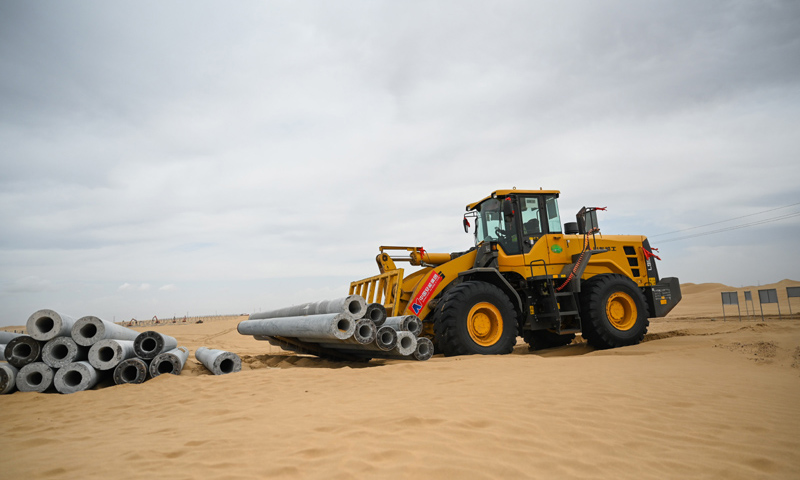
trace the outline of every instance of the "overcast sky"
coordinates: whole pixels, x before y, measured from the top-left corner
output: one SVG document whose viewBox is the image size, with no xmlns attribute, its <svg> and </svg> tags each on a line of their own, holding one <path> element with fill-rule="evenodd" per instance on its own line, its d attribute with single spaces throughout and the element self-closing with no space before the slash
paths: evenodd
<svg viewBox="0 0 800 480">
<path fill-rule="evenodd" d="M 608 206 L 599 216 L 603 234 L 646 234 L 660 251 L 659 273 L 688 282 L 719 282 L 739 287 L 800 278 L 800 216 L 710 235 L 679 238 L 800 212 L 800 1 L 669 1 L 316 2 L 100 1 L 36 2 L 1 0 L 0 17 L 0 325 L 21 325 L 37 309 L 49 308 L 75 316 L 96 315 L 110 320 L 249 312 L 345 295 L 350 281 L 378 274 L 374 259 L 380 245 L 413 245 L 444 252 L 466 250 L 474 240 L 460 226 L 465 205 L 503 187 L 559 189 L 563 221 L 570 221 L 582 205 Z M 658 235 L 739 217 L 744 218 L 669 235 Z"/>
</svg>

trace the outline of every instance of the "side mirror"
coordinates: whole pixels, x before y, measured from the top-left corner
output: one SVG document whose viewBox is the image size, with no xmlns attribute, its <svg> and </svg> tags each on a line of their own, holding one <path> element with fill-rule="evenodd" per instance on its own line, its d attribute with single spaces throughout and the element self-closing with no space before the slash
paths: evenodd
<svg viewBox="0 0 800 480">
<path fill-rule="evenodd" d="M 463 219 L 463 225 L 465 233 L 469 233 L 470 224 L 466 217 L 466 215 Z"/>
<path fill-rule="evenodd" d="M 503 203 L 503 212 L 505 221 L 508 222 L 512 219 L 515 213 L 513 203 L 508 197 Z"/>
</svg>

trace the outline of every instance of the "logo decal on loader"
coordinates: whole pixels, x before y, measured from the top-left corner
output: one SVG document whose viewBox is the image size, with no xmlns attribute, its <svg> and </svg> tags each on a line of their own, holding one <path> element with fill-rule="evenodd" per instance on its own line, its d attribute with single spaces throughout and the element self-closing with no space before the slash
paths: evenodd
<svg viewBox="0 0 800 480">
<path fill-rule="evenodd" d="M 426 280 L 425 285 L 413 300 L 409 308 L 413 311 L 415 315 L 418 315 L 432 297 L 433 293 L 444 278 L 444 275 L 438 272 L 433 271 Z"/>
</svg>

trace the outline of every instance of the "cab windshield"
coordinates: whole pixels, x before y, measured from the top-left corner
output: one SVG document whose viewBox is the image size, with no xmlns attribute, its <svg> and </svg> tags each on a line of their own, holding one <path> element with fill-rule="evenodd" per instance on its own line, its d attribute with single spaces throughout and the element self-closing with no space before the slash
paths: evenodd
<svg viewBox="0 0 800 480">
<path fill-rule="evenodd" d="M 501 201 L 497 199 L 488 199 L 477 206 L 476 231 L 476 245 L 482 242 L 499 242 L 506 254 L 511 255 L 520 253 L 520 250 L 516 228 L 512 218 L 506 218 L 504 215 Z"/>
</svg>

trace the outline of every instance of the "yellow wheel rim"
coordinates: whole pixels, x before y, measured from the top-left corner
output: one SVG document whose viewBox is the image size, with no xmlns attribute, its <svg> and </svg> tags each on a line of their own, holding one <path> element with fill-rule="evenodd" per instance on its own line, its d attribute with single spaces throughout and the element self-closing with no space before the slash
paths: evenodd
<svg viewBox="0 0 800 480">
<path fill-rule="evenodd" d="M 503 327 L 502 316 L 497 308 L 493 304 L 486 302 L 480 302 L 472 307 L 467 318 L 467 326 L 468 332 L 473 341 L 479 345 L 486 347 L 491 346 L 498 342 L 503 333 Z"/>
<path fill-rule="evenodd" d="M 606 307 L 606 314 L 609 321 L 616 329 L 623 331 L 630 330 L 635 325 L 638 315 L 637 307 L 631 296 L 623 292 L 615 292 L 608 299 Z"/>
</svg>

